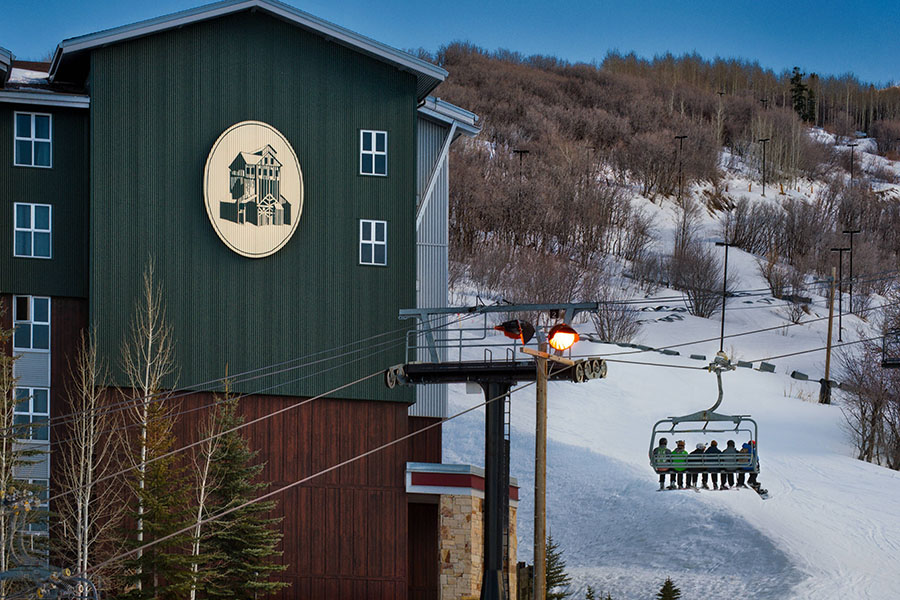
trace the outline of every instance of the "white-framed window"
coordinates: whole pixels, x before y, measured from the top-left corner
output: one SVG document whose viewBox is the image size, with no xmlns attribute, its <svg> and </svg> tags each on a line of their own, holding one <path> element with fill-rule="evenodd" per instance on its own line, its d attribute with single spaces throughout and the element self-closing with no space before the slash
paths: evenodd
<svg viewBox="0 0 900 600">
<path fill-rule="evenodd" d="M 13 321 L 14 327 L 13 344 L 14 350 L 50 350 L 50 297 L 22 296 L 13 296 Z"/>
<path fill-rule="evenodd" d="M 50 168 L 52 164 L 52 118 L 50 114 L 42 113 L 14 112 L 14 166 L 23 166 Z"/>
<path fill-rule="evenodd" d="M 387 176 L 387 131 L 360 130 L 360 175 L 368 175 Z"/>
<path fill-rule="evenodd" d="M 29 258 L 51 258 L 52 249 L 51 232 L 52 209 L 51 205 L 25 203 L 13 203 L 14 219 L 14 256 Z"/>
<path fill-rule="evenodd" d="M 16 404 L 14 408 L 14 423 L 18 430 L 16 437 L 20 439 L 43 441 L 49 441 L 49 430 L 46 424 L 49 420 L 50 406 L 49 388 L 27 387 L 15 387 L 15 394 Z"/>
<path fill-rule="evenodd" d="M 369 220 L 360 219 L 360 238 L 359 259 L 360 265 L 370 265 L 387 266 L 387 221 Z"/>
</svg>

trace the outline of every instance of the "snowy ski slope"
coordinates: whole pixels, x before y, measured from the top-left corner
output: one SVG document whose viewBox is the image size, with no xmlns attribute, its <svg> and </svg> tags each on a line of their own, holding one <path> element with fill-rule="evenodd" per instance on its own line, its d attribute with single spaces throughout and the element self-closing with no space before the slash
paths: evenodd
<svg viewBox="0 0 900 600">
<path fill-rule="evenodd" d="M 653 598 L 667 575 L 682 589 L 684 599 L 881 600 L 900 597 L 900 473 L 855 460 L 837 393 L 834 406 L 818 405 L 818 379 L 824 375 L 824 350 L 772 360 L 776 373 L 758 372 L 760 359 L 823 347 L 828 323 L 824 320 L 725 340 L 724 349 L 733 360 L 753 361 L 753 369 L 741 368 L 723 375 L 725 398 L 718 412 L 752 415 L 759 425 L 760 481 L 772 496 L 765 502 L 750 490 L 657 492 L 657 477 L 646 463 L 651 429 L 656 420 L 709 408 L 716 400 L 715 376 L 705 371 L 610 362 L 608 378 L 582 384 L 552 383 L 549 390 L 548 527 L 563 550 L 578 599 L 588 584 L 617 600 Z M 531 562 L 535 404 L 533 386 L 512 394 L 512 473 L 521 484 L 518 520 L 518 559 Z M 654 347 L 718 337 L 720 320 L 691 317 L 677 300 L 659 300 L 647 314 L 639 342 Z M 788 323 L 779 301 L 762 292 L 729 300 L 725 336 Z M 477 411 L 444 425 L 444 461 L 483 464 L 483 412 Z M 688 356 L 701 353 L 711 360 L 719 346 L 718 340 L 678 348 L 680 356 L 665 356 L 656 352 L 632 353 L 618 346 L 581 341 L 574 350 L 577 355 L 606 355 L 610 359 L 697 367 L 707 364 Z M 739 275 L 738 287 L 747 291 L 766 288 L 750 255 L 731 249 L 728 270 Z M 873 334 L 872 325 L 852 315 L 844 315 L 844 342 Z M 484 401 L 461 386 L 451 386 L 450 414 Z M 810 319 L 827 316 L 823 289 L 815 289 Z M 654 205 L 661 228 L 672 227 L 672 209 Z M 687 439 L 688 448 L 716 437 L 723 448 L 729 436 L 694 437 Z M 707 243 L 717 240 L 712 216 L 707 223 Z M 788 376 L 794 369 L 810 375 L 811 382 L 799 381 Z M 663 289 L 658 295 L 671 297 L 674 291 Z"/>
</svg>

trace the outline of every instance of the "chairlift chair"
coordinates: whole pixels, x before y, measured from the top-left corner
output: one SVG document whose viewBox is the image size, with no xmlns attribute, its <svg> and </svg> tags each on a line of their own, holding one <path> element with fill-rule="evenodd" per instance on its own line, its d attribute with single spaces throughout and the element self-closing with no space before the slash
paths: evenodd
<svg viewBox="0 0 900 600">
<path fill-rule="evenodd" d="M 668 471 L 675 466 L 671 455 L 656 456 L 654 450 L 658 444 L 659 438 L 669 436 L 672 441 L 682 434 L 734 434 L 738 436 L 744 434 L 755 442 L 758 438 L 758 425 L 749 415 L 728 415 L 715 412 L 723 400 L 723 391 L 721 373 L 735 368 L 723 353 L 719 353 L 714 362 L 709 365 L 709 370 L 716 374 L 718 386 L 718 398 L 712 408 L 682 416 L 674 416 L 659 420 L 654 424 L 651 435 L 649 454 L 651 467 L 657 472 Z M 752 450 L 749 454 L 743 453 L 723 456 L 719 454 L 712 455 L 702 454 L 693 455 L 689 453 L 677 459 L 677 467 L 687 469 L 687 473 L 694 469 L 710 469 L 749 473 L 759 473 L 757 448 L 754 444 Z"/>
<path fill-rule="evenodd" d="M 900 329 L 893 329 L 885 334 L 883 338 L 882 359 L 882 368 L 900 368 Z"/>
</svg>

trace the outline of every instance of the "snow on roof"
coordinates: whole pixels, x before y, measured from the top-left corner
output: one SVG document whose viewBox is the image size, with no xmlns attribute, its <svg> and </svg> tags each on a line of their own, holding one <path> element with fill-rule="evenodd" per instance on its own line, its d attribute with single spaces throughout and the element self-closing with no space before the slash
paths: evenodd
<svg viewBox="0 0 900 600">
<path fill-rule="evenodd" d="M 9 83 L 28 84 L 48 84 L 49 73 L 45 72 L 15 67 L 13 67 L 10 74 Z"/>
</svg>

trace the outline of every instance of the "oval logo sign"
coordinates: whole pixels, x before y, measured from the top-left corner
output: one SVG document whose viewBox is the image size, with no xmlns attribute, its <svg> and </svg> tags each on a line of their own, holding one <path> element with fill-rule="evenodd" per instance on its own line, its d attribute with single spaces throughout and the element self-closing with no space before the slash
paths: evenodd
<svg viewBox="0 0 900 600">
<path fill-rule="evenodd" d="M 204 174 L 204 197 L 207 214 L 214 229 L 221 240 L 235 252 L 245 257 L 260 258 L 274 254 L 288 242 L 298 225 L 303 207 L 303 180 L 299 161 L 289 142 L 279 131 L 265 123 L 254 121 L 243 121 L 232 126 L 222 133 L 213 146 L 206 163 Z"/>
</svg>

